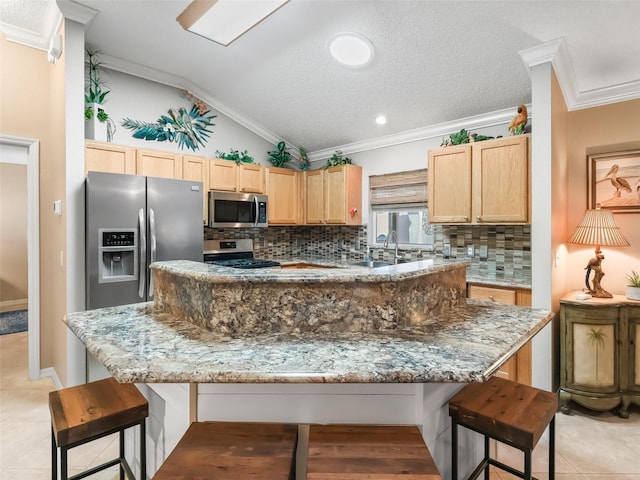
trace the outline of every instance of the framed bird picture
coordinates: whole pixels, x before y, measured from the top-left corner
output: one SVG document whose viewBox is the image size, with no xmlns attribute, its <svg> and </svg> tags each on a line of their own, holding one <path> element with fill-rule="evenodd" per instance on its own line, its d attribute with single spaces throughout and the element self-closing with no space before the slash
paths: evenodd
<svg viewBox="0 0 640 480">
<path fill-rule="evenodd" d="M 618 213 L 640 213 L 640 150 L 589 155 L 587 159 L 588 183 L 588 207 L 592 209 L 598 204 L 603 208 L 611 209 Z"/>
</svg>

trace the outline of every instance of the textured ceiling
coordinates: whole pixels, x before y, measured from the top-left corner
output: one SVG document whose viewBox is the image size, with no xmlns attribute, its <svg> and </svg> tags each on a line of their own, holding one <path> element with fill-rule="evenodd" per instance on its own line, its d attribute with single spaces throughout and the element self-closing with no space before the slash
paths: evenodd
<svg viewBox="0 0 640 480">
<path fill-rule="evenodd" d="M 227 47 L 222 46 L 182 30 L 174 18 L 191 2 L 187 0 L 76 0 L 98 11 L 86 31 L 86 43 L 110 56 L 181 77 L 196 85 L 200 90 L 292 144 L 304 146 L 309 151 L 331 148 L 506 108 L 531 101 L 530 78 L 518 52 L 564 36 L 578 91 L 585 92 L 640 80 L 640 1 L 471 1 L 293 0 Z M 374 61 L 364 69 L 345 69 L 335 64 L 327 54 L 326 41 L 340 31 L 357 31 L 371 40 L 376 50 Z M 373 121 L 377 113 L 385 113 L 390 121 L 382 127 Z"/>
</svg>

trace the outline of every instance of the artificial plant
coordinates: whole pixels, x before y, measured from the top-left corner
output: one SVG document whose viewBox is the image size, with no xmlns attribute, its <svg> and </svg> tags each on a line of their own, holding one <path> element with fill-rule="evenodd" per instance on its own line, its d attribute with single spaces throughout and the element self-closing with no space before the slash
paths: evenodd
<svg viewBox="0 0 640 480">
<path fill-rule="evenodd" d="M 268 151 L 269 160 L 273 166 L 278 167 L 284 167 L 291 159 L 291 155 L 286 146 L 286 144 L 284 141 L 280 141 L 277 145 L 277 149 L 273 151 Z"/>
</svg>

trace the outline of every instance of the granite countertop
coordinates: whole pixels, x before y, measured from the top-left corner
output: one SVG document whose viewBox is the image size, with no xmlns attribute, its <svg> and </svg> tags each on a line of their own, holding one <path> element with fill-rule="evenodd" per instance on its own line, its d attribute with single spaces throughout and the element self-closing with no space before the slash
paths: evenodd
<svg viewBox="0 0 640 480">
<path fill-rule="evenodd" d="M 279 259 L 282 265 L 302 263 L 310 263 L 321 266 L 317 268 L 275 268 L 239 269 L 185 260 L 165 261 L 152 264 L 151 269 L 184 276 L 212 283 L 242 282 L 248 283 L 299 282 L 376 282 L 417 277 L 433 273 L 450 271 L 460 268 L 469 263 L 464 261 L 437 263 L 430 259 L 375 268 L 366 267 L 334 261 L 296 258 L 297 259 Z"/>
<path fill-rule="evenodd" d="M 531 290 L 531 278 L 510 277 L 499 272 L 479 271 L 472 271 L 468 268 L 466 275 L 466 279 L 468 283 L 481 284 L 483 285 L 510 288 L 525 289 Z"/>
<path fill-rule="evenodd" d="M 510 306 L 473 300 L 468 300 L 461 305 L 450 310 L 438 321 L 389 332 L 298 333 L 294 332 L 238 336 L 233 337 L 211 332 L 192 323 L 158 310 L 152 302 L 67 314 L 63 321 L 118 381 L 153 383 L 389 383 L 462 382 L 485 381 L 514 353 L 553 318 L 553 313 L 544 310 Z"/>
<path fill-rule="evenodd" d="M 443 258 L 436 256 L 423 258 L 423 260 L 432 261 L 434 266 L 438 266 L 463 263 L 467 265 L 467 269 L 466 278 L 467 282 L 492 286 L 510 288 L 531 289 L 531 279 L 530 275 L 516 275 L 506 272 L 480 268 L 472 263 L 470 259 Z M 283 257 L 274 257 L 270 259 L 278 261 L 283 265 L 287 265 L 299 263 L 306 263 L 330 267 L 348 268 L 357 269 L 368 268 L 352 265 L 358 260 L 347 260 L 327 259 L 320 256 L 308 255 L 303 256 L 297 255 Z"/>
</svg>

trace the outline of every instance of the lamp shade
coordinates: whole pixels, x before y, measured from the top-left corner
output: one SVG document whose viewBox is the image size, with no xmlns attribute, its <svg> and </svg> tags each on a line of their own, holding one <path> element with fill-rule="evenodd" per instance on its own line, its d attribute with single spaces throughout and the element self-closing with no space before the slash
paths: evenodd
<svg viewBox="0 0 640 480">
<path fill-rule="evenodd" d="M 622 234 L 619 228 L 616 224 L 612 213 L 608 210 L 603 210 L 596 206 L 596 209 L 590 209 L 585 212 L 582 219 L 569 239 L 568 243 L 574 244 L 614 246 L 629 246 L 630 244 Z"/>
</svg>

